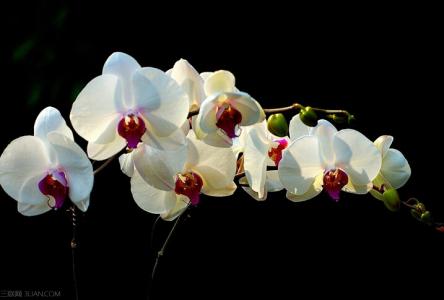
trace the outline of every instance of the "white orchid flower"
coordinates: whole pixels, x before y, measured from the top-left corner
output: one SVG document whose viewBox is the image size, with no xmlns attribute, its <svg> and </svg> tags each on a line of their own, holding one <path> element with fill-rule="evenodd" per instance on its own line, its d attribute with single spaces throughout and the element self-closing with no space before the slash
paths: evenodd
<svg viewBox="0 0 444 300">
<path fill-rule="evenodd" d="M 231 149 L 214 147 L 196 139 L 191 130 L 187 137 L 187 145 L 171 151 L 162 151 L 146 145 L 137 148 L 134 152 L 134 160 L 135 164 L 134 173 L 131 179 L 131 191 L 136 202 L 143 210 L 156 214 L 160 214 L 165 220 L 171 220 L 178 216 L 189 204 L 196 205 L 199 201 L 201 192 L 206 195 L 219 197 L 228 196 L 234 193 L 236 186 L 233 181 L 236 170 L 236 159 Z"/>
<path fill-rule="evenodd" d="M 363 135 L 356 130 L 346 129 L 339 131 L 329 122 L 325 120 L 320 120 L 315 128 L 311 131 L 311 135 L 301 137 L 293 141 L 284 152 L 279 167 L 279 177 L 283 185 L 287 190 L 287 198 L 293 201 L 303 201 L 313 198 L 325 189 L 334 200 L 338 201 L 341 190 L 352 193 L 365 194 L 372 188 L 372 181 L 377 175 L 381 167 L 381 156 L 375 145 Z"/>
<path fill-rule="evenodd" d="M 81 211 L 86 211 L 89 204 L 89 196 L 93 186 L 93 171 L 91 163 L 81 148 L 74 142 L 72 133 L 58 110 L 52 107 L 48 107 L 41 111 L 35 122 L 34 129 L 34 136 L 22 136 L 12 141 L 6 148 L 0 158 L 0 183 L 6 193 L 18 202 L 18 211 L 27 216 L 32 216 L 44 213 L 53 208 L 60 209 L 68 197 Z"/>
<path fill-rule="evenodd" d="M 243 129 L 242 136 L 245 136 L 243 151 L 243 165 L 246 177 L 246 183 L 250 186 L 242 188 L 256 200 L 265 200 L 268 192 L 278 191 L 283 189 L 276 170 L 267 171 L 267 166 L 278 166 L 282 157 L 282 151 L 289 145 L 289 138 L 279 138 L 273 135 L 267 130 L 265 121 Z M 241 178 L 238 182 L 245 183 L 245 179 Z"/>
<path fill-rule="evenodd" d="M 286 137 L 280 138 L 272 134 L 268 131 L 266 121 L 250 126 L 244 128 L 234 151 L 243 151 L 243 162 L 246 178 L 242 178 L 238 181 L 242 184 L 247 184 L 250 186 L 242 186 L 244 190 L 256 200 L 266 200 L 268 192 L 275 192 L 283 189 L 277 170 L 267 170 L 267 166 L 273 166 L 278 167 L 281 160 L 283 151 L 287 148 L 291 140 L 294 140 L 309 134 L 311 128 L 302 123 L 298 115 L 295 115 L 290 122 L 290 138 Z"/>
<path fill-rule="evenodd" d="M 188 61 L 184 59 L 180 59 L 174 64 L 173 68 L 165 72 L 178 83 L 187 94 L 190 101 L 189 111 L 191 111 L 199 109 L 200 105 L 205 98 L 204 85 L 204 80 L 195 69 Z"/>
<path fill-rule="evenodd" d="M 193 128 L 198 138 L 203 140 L 207 144 L 218 147 L 231 147 L 233 143 L 232 139 L 240 135 L 240 126 L 247 126 L 262 122 L 265 118 L 265 114 L 259 103 L 246 93 L 238 91 L 235 87 L 235 79 L 232 73 L 222 70 L 210 74 L 206 72 L 202 77 L 206 78 L 204 84 L 204 88 L 207 98 L 202 102 L 199 114 L 196 118 L 193 118 Z"/>
<path fill-rule="evenodd" d="M 408 162 L 404 156 L 399 150 L 391 148 L 390 147 L 393 142 L 393 137 L 388 135 L 384 135 L 375 140 L 374 144 L 380 152 L 382 159 L 382 164 L 381 169 L 377 177 L 373 180 L 373 184 L 380 190 L 383 184 L 387 188 L 391 188 L 398 189 L 405 185 L 411 174 L 411 169 Z M 371 194 L 382 201 L 382 194 L 372 190 Z"/>
<path fill-rule="evenodd" d="M 136 148 L 140 141 L 143 140 L 155 147 L 161 148 L 174 147 L 184 142 L 185 138 L 179 129 L 184 123 L 188 114 L 189 103 L 188 96 L 175 81 L 159 69 L 148 67 L 142 69 L 135 59 L 124 53 L 116 52 L 109 57 L 103 66 L 103 74 L 90 81 L 80 93 L 73 104 L 70 116 L 73 126 L 77 133 L 88 141 L 87 151 L 90 158 L 97 160 L 104 160 L 117 153 L 126 146 L 131 149 Z M 168 137 L 174 134 L 173 138 Z"/>
</svg>

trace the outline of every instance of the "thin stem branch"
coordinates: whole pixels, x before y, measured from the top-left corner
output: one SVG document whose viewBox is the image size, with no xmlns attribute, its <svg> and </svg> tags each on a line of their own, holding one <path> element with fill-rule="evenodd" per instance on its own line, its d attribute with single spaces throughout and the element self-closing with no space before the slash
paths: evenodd
<svg viewBox="0 0 444 300">
<path fill-rule="evenodd" d="M 317 112 L 322 112 L 328 114 L 339 114 L 350 115 L 350 113 L 348 111 L 344 110 L 337 110 L 327 109 L 315 108 L 313 107 L 312 109 Z"/>
<path fill-rule="evenodd" d="M 71 245 L 72 266 L 72 277 L 73 281 L 74 297 L 75 300 L 78 300 L 78 290 L 77 271 L 76 258 L 77 238 L 77 216 L 76 212 L 77 208 L 73 203 L 69 210 L 71 212 L 72 224 L 72 237 L 70 247 Z"/>
<path fill-rule="evenodd" d="M 416 209 L 416 205 L 413 205 L 409 204 L 405 201 L 401 201 L 401 204 L 407 207 L 412 209 Z"/>
<path fill-rule="evenodd" d="M 268 108 L 263 109 L 266 114 L 271 114 L 280 113 L 288 111 L 295 109 L 299 109 L 303 107 L 302 105 L 298 103 L 295 103 L 291 105 L 286 107 L 278 108 L 272 108 L 266 109 Z"/>
<path fill-rule="evenodd" d="M 117 154 L 109 158 L 93 172 L 94 174 L 95 175 L 101 171 L 112 162 L 117 155 Z"/>
<path fill-rule="evenodd" d="M 181 216 L 185 214 L 189 206 L 189 204 L 182 214 L 180 214 L 174 222 L 173 226 L 170 231 L 160 250 L 157 253 L 157 254 L 154 266 L 152 272 L 151 276 L 151 280 L 153 281 L 156 273 L 159 261 L 161 256 L 163 256 L 166 248 L 181 218 Z"/>
<path fill-rule="evenodd" d="M 263 111 L 267 114 L 271 114 L 280 113 L 288 111 L 302 109 L 304 106 L 298 103 L 293 103 L 292 105 L 284 107 L 274 108 L 264 108 Z M 347 116 L 351 116 L 349 112 L 345 110 L 340 110 L 328 109 L 316 108 L 312 107 L 313 111 L 320 112 L 328 114 L 342 114 Z M 195 110 L 189 111 L 188 118 L 192 118 L 191 117 L 199 114 L 199 109 Z"/>
<path fill-rule="evenodd" d="M 159 221 L 162 218 L 160 217 L 162 216 L 158 215 L 153 223 L 150 236 L 150 242 L 149 247 L 151 251 L 153 244 L 154 240 L 154 236 L 155 230 Z"/>
</svg>

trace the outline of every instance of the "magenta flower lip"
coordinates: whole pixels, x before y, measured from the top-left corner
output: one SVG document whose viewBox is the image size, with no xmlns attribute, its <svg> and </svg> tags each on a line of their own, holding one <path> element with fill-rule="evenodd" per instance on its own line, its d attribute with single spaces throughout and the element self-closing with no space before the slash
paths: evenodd
<svg viewBox="0 0 444 300">
<path fill-rule="evenodd" d="M 203 185 L 203 181 L 201 177 L 197 174 L 193 172 L 187 172 L 189 173 L 179 174 L 177 178 L 175 185 L 175 190 L 176 194 L 187 196 L 189 198 L 192 205 L 197 205 L 200 200 L 200 193 Z"/>
<path fill-rule="evenodd" d="M 68 195 L 69 187 L 64 172 L 60 171 L 49 171 L 47 175 L 40 181 L 39 180 L 38 186 L 41 193 L 47 196 L 51 199 L 54 199 L 54 203 L 53 208 L 58 209 L 62 207 L 65 200 Z"/>
<path fill-rule="evenodd" d="M 143 119 L 131 113 L 127 115 L 120 120 L 118 124 L 117 130 L 119 135 L 126 139 L 128 146 L 128 148 L 133 149 L 137 148 L 137 146 L 146 130 L 145 121 L 144 123 Z"/>
<path fill-rule="evenodd" d="M 274 161 L 276 167 L 278 167 L 280 162 L 282 158 L 282 151 L 287 148 L 288 144 L 288 141 L 285 139 L 277 139 L 273 141 L 278 143 L 278 146 L 274 148 L 272 148 L 268 151 L 268 155 L 270 158 L 270 159 Z"/>
<path fill-rule="evenodd" d="M 217 119 L 216 126 L 224 131 L 229 138 L 234 138 L 239 136 L 238 131 L 239 126 L 237 125 L 240 124 L 242 120 L 242 116 L 240 112 L 229 105 L 225 105 L 217 108 L 216 119 Z"/>
<path fill-rule="evenodd" d="M 340 198 L 340 192 L 344 186 L 348 183 L 348 177 L 346 173 L 340 169 L 334 169 L 332 170 L 326 171 L 323 178 L 323 184 L 324 188 L 327 192 L 331 198 L 337 202 Z"/>
</svg>

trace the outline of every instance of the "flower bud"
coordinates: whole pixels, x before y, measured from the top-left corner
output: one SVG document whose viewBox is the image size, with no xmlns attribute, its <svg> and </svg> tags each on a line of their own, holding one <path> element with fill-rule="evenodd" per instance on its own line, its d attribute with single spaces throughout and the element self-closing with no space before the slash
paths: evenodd
<svg viewBox="0 0 444 300">
<path fill-rule="evenodd" d="M 331 119 L 334 123 L 341 124 L 348 122 L 348 118 L 346 116 L 338 114 L 329 114 L 331 115 L 327 115 L 327 118 Z"/>
<path fill-rule="evenodd" d="M 400 207 L 401 202 L 397 190 L 393 188 L 388 188 L 390 189 L 385 190 L 383 194 L 383 201 L 386 207 L 391 211 L 398 211 Z"/>
<path fill-rule="evenodd" d="M 276 113 L 278 114 L 274 114 L 270 115 L 267 121 L 267 127 L 270 132 L 275 135 L 279 137 L 283 137 L 288 135 L 288 124 L 285 117 L 282 113 Z"/>
<path fill-rule="evenodd" d="M 302 108 L 299 113 L 299 116 L 302 122 L 306 125 L 310 127 L 314 127 L 316 126 L 318 121 L 318 117 L 315 111 L 311 107 L 307 106 Z"/>
<path fill-rule="evenodd" d="M 349 126 L 353 126 L 356 122 L 356 119 L 354 115 L 350 114 L 347 119 L 348 123 Z"/>
<path fill-rule="evenodd" d="M 422 222 L 424 222 L 426 224 L 431 225 L 433 223 L 433 219 L 431 214 L 430 211 L 426 211 L 422 213 L 420 218 Z"/>
</svg>

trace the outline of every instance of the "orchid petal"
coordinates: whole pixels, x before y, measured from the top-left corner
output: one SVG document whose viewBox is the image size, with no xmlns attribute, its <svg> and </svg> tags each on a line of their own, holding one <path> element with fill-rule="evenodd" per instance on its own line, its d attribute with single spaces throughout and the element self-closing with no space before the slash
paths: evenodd
<svg viewBox="0 0 444 300">
<path fill-rule="evenodd" d="M 131 191 L 134 199 L 137 205 L 142 209 L 148 212 L 156 214 L 162 214 L 167 212 L 174 208 L 176 201 L 176 195 L 174 190 L 161 190 L 151 186 L 146 182 L 136 170 L 131 180 Z"/>
<path fill-rule="evenodd" d="M 69 196 L 72 202 L 76 203 L 84 200 L 89 197 L 93 186 L 94 178 L 92 165 L 84 151 L 78 145 L 68 138 L 56 132 L 48 133 L 48 139 L 52 146 L 56 149 L 58 163 L 65 173 L 69 187 Z"/>
<path fill-rule="evenodd" d="M 142 140 L 146 145 L 151 146 L 160 150 L 166 150 L 170 151 L 182 147 L 186 142 L 186 137 L 184 133 L 183 126 L 177 129 L 173 132 L 169 136 L 163 137 L 157 135 L 153 132 L 148 130 L 142 138 Z"/>
<path fill-rule="evenodd" d="M 374 141 L 374 144 L 381 153 L 382 157 L 384 158 L 388 150 L 393 142 L 394 138 L 392 136 L 388 135 L 384 135 L 379 137 Z"/>
<path fill-rule="evenodd" d="M 301 120 L 299 116 L 299 114 L 293 116 L 289 124 L 289 132 L 290 140 L 293 141 L 297 139 L 310 134 L 311 127 L 308 126 L 304 124 Z"/>
<path fill-rule="evenodd" d="M 289 192 L 297 195 L 301 195 L 306 193 L 315 180 L 316 176 L 323 173 L 324 170 L 321 164 L 321 160 L 319 152 L 319 142 L 317 137 L 313 136 L 306 136 L 292 142 L 283 153 L 283 155 L 279 165 L 279 177 L 282 184 Z"/>
<path fill-rule="evenodd" d="M 182 125 L 187 118 L 189 110 L 189 101 L 188 96 L 176 82 L 175 80 L 171 78 L 159 69 L 151 68 L 142 68 L 133 75 L 133 82 L 135 91 L 135 106 L 148 121 L 147 130 L 152 130 L 156 134 L 163 137 L 169 135 Z"/>
<path fill-rule="evenodd" d="M 87 147 L 87 151 L 88 157 L 92 158 L 91 159 L 99 161 L 107 159 L 120 152 L 127 144 L 126 140 L 120 136 L 116 136 L 114 140 L 111 142 L 107 144 L 102 144 L 88 143 Z"/>
<path fill-rule="evenodd" d="M 49 106 L 42 110 L 37 117 L 34 126 L 34 136 L 41 137 L 39 138 L 46 140 L 47 133 L 54 131 L 58 132 L 64 135 L 74 141 L 72 130 L 66 125 L 66 123 L 64 119 L 56 108 Z"/>
<path fill-rule="evenodd" d="M 227 93 L 223 94 L 228 98 L 227 102 L 235 109 L 241 113 L 242 117 L 240 124 L 242 126 L 247 126 L 264 121 L 265 119 L 265 114 L 260 104 L 248 94 L 241 92 L 235 93 Z"/>
<path fill-rule="evenodd" d="M 201 78 L 205 81 L 215 72 L 202 72 L 199 74 Z"/>
<path fill-rule="evenodd" d="M 244 191 L 254 199 L 258 201 L 263 201 L 267 199 L 268 192 L 265 188 L 265 190 L 263 194 L 261 198 L 258 193 L 255 191 L 249 186 L 248 185 L 248 181 L 246 177 L 245 176 L 239 179 L 239 183 Z M 248 186 L 245 186 L 246 185 Z"/>
<path fill-rule="evenodd" d="M 45 176 L 47 171 L 52 167 L 51 163 L 49 159 L 49 154 L 44 142 L 37 137 L 31 136 L 23 136 L 12 141 L 5 149 L 0 158 L 0 184 L 8 195 L 16 200 L 16 201 L 31 204 L 39 204 L 42 200 L 41 196 L 45 197 L 39 190 L 36 195 L 31 195 L 31 198 L 21 198 L 20 194 L 23 186 L 30 179 L 37 176 L 40 180 Z M 34 187 L 37 188 L 37 180 Z"/>
<path fill-rule="evenodd" d="M 266 180 L 265 187 L 268 192 L 276 192 L 280 191 L 285 188 L 284 187 L 281 182 L 279 177 L 279 173 L 278 170 L 269 170 L 271 171 L 267 171 L 266 176 L 267 176 Z"/>
<path fill-rule="evenodd" d="M 228 71 L 221 70 L 210 74 L 205 80 L 204 85 L 204 90 L 206 95 L 208 96 L 219 93 L 233 92 L 235 88 L 235 78 L 232 73 Z"/>
<path fill-rule="evenodd" d="M 203 87 L 204 82 L 197 71 L 193 67 L 187 60 L 181 59 L 176 62 L 169 76 L 175 80 L 179 84 L 189 97 L 190 103 L 190 110 L 193 110 L 199 108 L 200 104 L 205 98 L 205 93 Z"/>
<path fill-rule="evenodd" d="M 42 202 L 42 203 L 38 205 L 34 205 L 25 203 L 18 202 L 17 208 L 19 213 L 20 213 L 25 216 L 34 216 L 42 214 L 47 212 L 52 209 L 51 208 L 47 203 L 48 202 Z"/>
<path fill-rule="evenodd" d="M 236 158 L 230 148 L 220 148 L 211 146 L 197 139 L 191 131 L 188 135 L 188 154 L 187 163 L 184 169 L 196 171 L 201 176 L 204 183 L 202 190 L 203 193 L 211 196 L 224 196 L 231 195 L 236 188 L 236 186 L 233 181 L 236 170 Z"/>
<path fill-rule="evenodd" d="M 134 165 L 133 154 L 132 152 L 130 153 L 123 154 L 119 156 L 119 161 L 120 167 L 122 172 L 129 177 L 132 177 L 134 173 L 134 169 L 135 167 Z"/>
<path fill-rule="evenodd" d="M 216 118 L 217 108 L 221 103 L 225 99 L 220 99 L 220 95 L 214 95 L 216 96 L 206 98 L 202 103 L 199 113 L 196 118 L 195 122 L 202 134 L 196 133 L 199 138 L 204 134 L 211 133 L 217 131 L 218 127 L 216 126 L 217 120 Z"/>
<path fill-rule="evenodd" d="M 161 215 L 162 219 L 166 220 L 167 221 L 171 221 L 175 219 L 183 213 L 187 208 L 190 202 L 189 198 L 185 196 L 181 195 L 176 195 L 176 202 L 174 207 L 167 212 Z"/>
<path fill-rule="evenodd" d="M 19 192 L 19 196 L 16 200 L 25 204 L 37 205 L 39 206 L 44 204 L 48 205 L 48 196 L 45 195 L 40 191 L 38 183 L 44 178 L 46 174 L 41 174 L 35 175 L 31 177 L 24 181 Z"/>
<path fill-rule="evenodd" d="M 297 195 L 287 191 L 286 196 L 290 201 L 296 202 L 300 202 L 312 199 L 313 198 L 320 194 L 323 189 L 323 174 L 319 174 L 316 178 L 313 183 L 305 193 L 301 195 Z"/>
<path fill-rule="evenodd" d="M 246 176 L 249 184 L 252 190 L 258 193 L 258 198 L 263 198 L 265 191 L 266 174 L 267 166 L 268 152 L 270 147 L 269 142 L 266 138 L 262 127 L 260 126 L 263 124 L 253 125 L 246 139 L 244 151 L 244 167 Z"/>
<path fill-rule="evenodd" d="M 325 169 L 330 169 L 334 167 L 334 163 L 335 155 L 333 148 L 333 141 L 334 137 L 337 132 L 337 130 L 331 123 L 323 119 L 318 121 L 318 125 L 311 130 L 310 134 L 318 137 L 319 143 L 319 148 L 320 146 L 319 152 L 321 156 L 322 162 Z"/>
<path fill-rule="evenodd" d="M 133 156 L 135 168 L 140 175 L 146 182 L 148 184 L 158 189 L 165 191 L 170 191 L 175 189 L 175 176 L 183 171 L 187 155 L 187 147 L 185 145 L 173 151 L 160 150 L 143 144 L 141 144 L 134 152 Z"/>
<path fill-rule="evenodd" d="M 123 95 L 123 99 L 127 105 L 130 105 L 133 100 L 133 86 L 131 80 L 132 76 L 134 72 L 141 68 L 141 67 L 135 59 L 129 55 L 121 52 L 115 52 L 109 56 L 104 65 L 102 73 L 105 74 L 110 74 L 116 76 L 120 79 Z"/>
<path fill-rule="evenodd" d="M 80 93 L 77 97 L 73 104 L 70 115 L 71 123 L 78 134 L 89 142 L 95 142 L 101 137 L 100 143 L 105 144 L 112 141 L 112 132 L 117 132 L 116 128 L 109 127 L 115 121 L 119 114 L 124 113 L 121 84 L 118 77 L 109 74 L 105 74 L 97 77 L 90 81 Z M 111 133 L 104 134 L 109 140 L 105 140 L 103 136 L 105 131 L 111 131 Z"/>
<path fill-rule="evenodd" d="M 355 194 L 365 194 L 369 192 L 373 188 L 373 184 L 371 183 L 369 183 L 365 185 L 358 185 L 354 184 L 350 179 L 347 184 L 342 188 L 343 191 Z"/>
<path fill-rule="evenodd" d="M 393 188 L 397 189 L 403 186 L 407 182 L 410 177 L 411 173 L 411 169 L 408 162 L 404 156 L 401 152 L 395 149 L 388 149 L 383 159 L 382 164 L 381 172 L 385 179 L 389 181 Z"/>
<path fill-rule="evenodd" d="M 382 158 L 379 151 L 370 140 L 356 130 L 348 129 L 344 129 L 337 133 L 333 141 L 333 147 L 336 157 L 335 166 L 345 171 L 349 177 L 349 181 L 352 181 L 354 185 L 367 185 L 376 177 L 380 170 Z"/>
<path fill-rule="evenodd" d="M 74 203 L 82 212 L 86 212 L 89 206 L 90 202 L 90 197 L 88 196 L 87 198 Z"/>
</svg>

